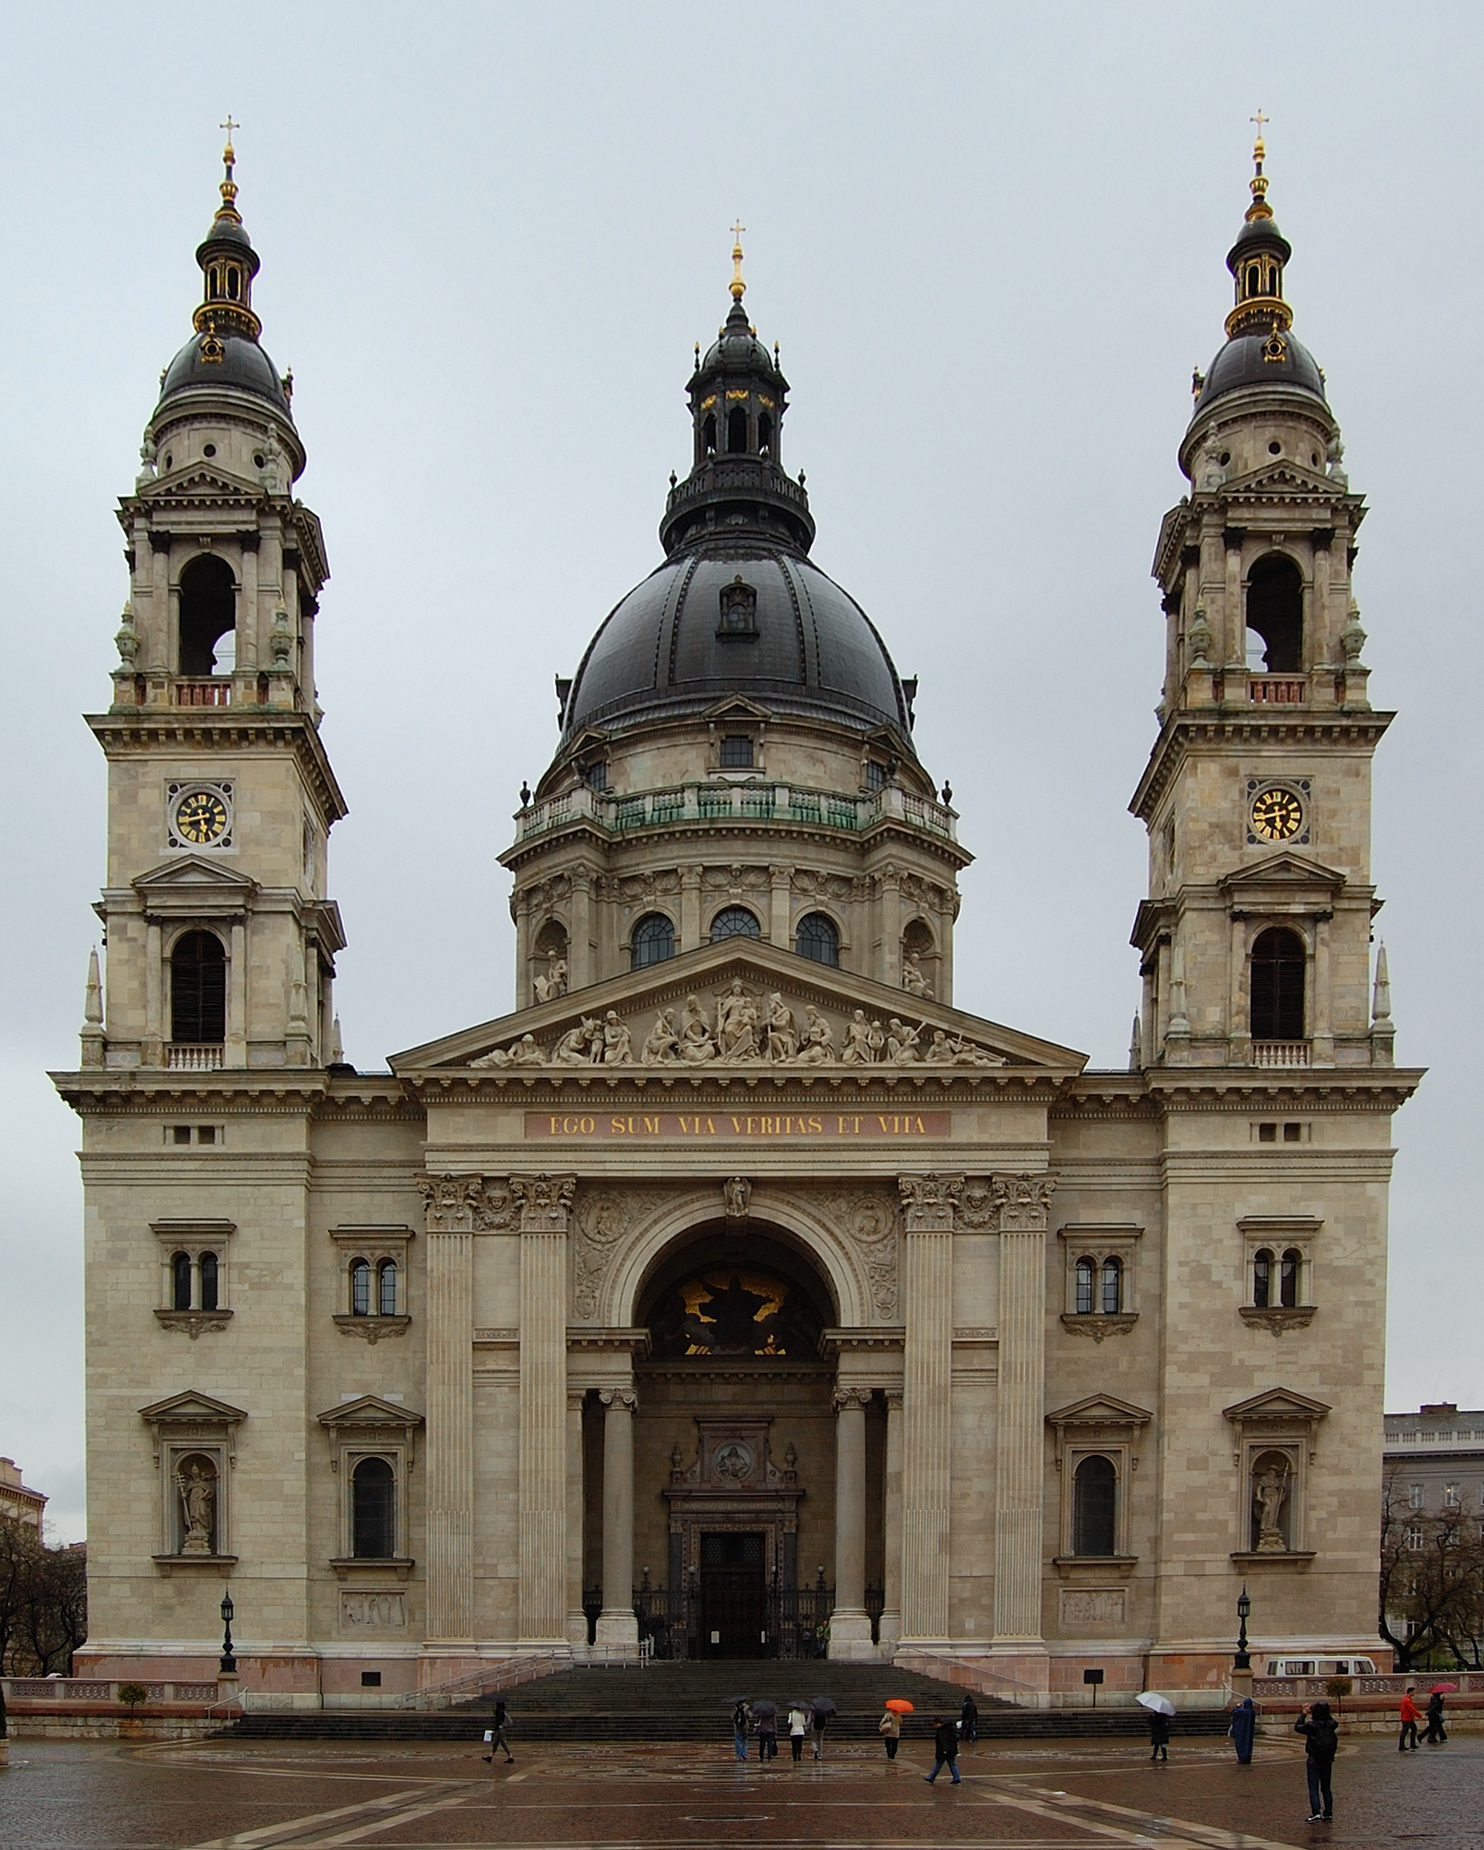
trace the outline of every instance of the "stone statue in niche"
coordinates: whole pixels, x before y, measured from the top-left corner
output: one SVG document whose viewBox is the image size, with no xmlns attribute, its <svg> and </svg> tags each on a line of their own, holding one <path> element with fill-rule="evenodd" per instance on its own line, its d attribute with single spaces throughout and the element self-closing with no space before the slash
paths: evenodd
<svg viewBox="0 0 1484 1850">
<path fill-rule="evenodd" d="M 192 1461 L 188 1467 L 180 1472 L 178 1479 L 184 1525 L 181 1553 L 187 1555 L 212 1555 L 215 1551 L 213 1541 L 214 1515 L 216 1492 L 213 1475 L 205 1469 L 199 1461 Z"/>
<path fill-rule="evenodd" d="M 1260 1462 L 1253 1481 L 1253 1501 L 1258 1530 L 1256 1552 L 1287 1552 L 1289 1545 L 1281 1526 L 1281 1514 L 1290 1489 L 1290 1474 L 1286 1460 L 1270 1454 Z"/>
<path fill-rule="evenodd" d="M 752 1187 L 748 1179 L 734 1176 L 723 1183 L 723 1195 L 725 1216 L 730 1221 L 746 1221 L 748 1217 Z"/>
<path fill-rule="evenodd" d="M 548 955 L 548 969 L 545 975 L 539 975 L 533 980 L 537 1003 L 544 1003 L 567 994 L 568 968 L 566 959 L 553 949 Z"/>
<path fill-rule="evenodd" d="M 921 999 L 933 1000 L 933 990 L 921 969 L 916 952 L 906 951 L 903 957 L 902 986 L 909 993 Z"/>
</svg>

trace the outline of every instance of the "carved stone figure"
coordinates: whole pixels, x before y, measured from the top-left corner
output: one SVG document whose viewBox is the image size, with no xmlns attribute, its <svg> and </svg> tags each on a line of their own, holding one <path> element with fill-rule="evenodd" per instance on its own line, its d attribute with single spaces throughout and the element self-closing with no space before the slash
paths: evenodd
<svg viewBox="0 0 1484 1850">
<path fill-rule="evenodd" d="M 609 1010 L 606 1015 L 602 1031 L 602 1059 L 604 1064 L 629 1064 L 632 1060 L 630 1031 L 614 1010 Z"/>
<path fill-rule="evenodd" d="M 544 1003 L 567 994 L 568 965 L 565 958 L 554 951 L 549 953 L 547 973 L 543 976 L 539 975 L 534 979 L 534 989 L 538 1003 Z"/>
<path fill-rule="evenodd" d="M 797 1030 L 793 1013 L 783 1000 L 780 992 L 775 992 L 768 997 L 766 1028 L 766 1054 L 771 1062 L 784 1062 L 793 1059 L 797 1051 Z"/>
<path fill-rule="evenodd" d="M 841 1052 L 842 1064 L 870 1064 L 873 1059 L 870 1043 L 870 1026 L 863 1010 L 857 1009 L 845 1030 L 845 1043 Z"/>
<path fill-rule="evenodd" d="M 728 1220 L 745 1221 L 748 1216 L 752 1186 L 748 1179 L 734 1176 L 723 1183 L 724 1212 Z"/>
<path fill-rule="evenodd" d="M 933 1000 L 933 990 L 922 971 L 915 953 L 908 950 L 903 957 L 902 986 L 911 994 L 921 999 Z"/>
<path fill-rule="evenodd" d="M 870 1063 L 875 1063 L 881 1059 L 884 1053 L 886 1044 L 886 1033 L 879 1018 L 873 1018 L 867 1036 L 867 1046 Z"/>
<path fill-rule="evenodd" d="M 759 1051 L 757 1034 L 759 1019 L 756 1001 L 737 978 L 717 1003 L 715 1038 L 719 1057 L 729 1060 L 757 1059 Z"/>
<path fill-rule="evenodd" d="M 1254 1478 L 1253 1493 L 1259 1531 L 1256 1547 L 1258 1552 L 1287 1551 L 1288 1545 L 1280 1525 L 1281 1512 L 1289 1491 L 1289 1473 L 1286 1465 L 1271 1459 L 1266 1467 Z"/>
<path fill-rule="evenodd" d="M 651 1066 L 678 1062 L 681 1058 L 680 1043 L 676 1030 L 674 1008 L 665 1008 L 660 1010 L 641 1050 L 641 1060 L 644 1065 Z"/>
<path fill-rule="evenodd" d="M 796 1061 L 800 1065 L 822 1064 L 833 1061 L 835 1057 L 833 1028 L 814 1005 L 806 1005 L 806 1024 Z"/>
<path fill-rule="evenodd" d="M 693 995 L 686 999 L 680 1037 L 681 1060 L 687 1063 L 701 1063 L 715 1059 L 717 1050 L 698 997 Z"/>
<path fill-rule="evenodd" d="M 552 1064 L 571 1066 L 594 1063 L 601 1059 L 603 1051 L 603 1029 L 596 1019 L 583 1017 L 580 1023 L 560 1038 L 552 1054 Z"/>
<path fill-rule="evenodd" d="M 944 1065 L 989 1066 L 1006 1064 L 1004 1058 L 972 1044 L 959 1035 L 951 1038 L 941 1029 L 933 1031 L 930 1045 L 924 1058 L 931 1064 Z"/>
<path fill-rule="evenodd" d="M 213 1520 L 216 1491 L 214 1479 L 199 1463 L 192 1463 L 187 1470 L 181 1473 L 178 1480 L 185 1525 L 181 1553 L 191 1555 L 213 1555 Z"/>
<path fill-rule="evenodd" d="M 888 1027 L 886 1042 L 886 1057 L 890 1064 L 910 1064 L 918 1059 L 917 1045 L 920 1031 L 913 1028 L 892 1017 Z"/>
</svg>

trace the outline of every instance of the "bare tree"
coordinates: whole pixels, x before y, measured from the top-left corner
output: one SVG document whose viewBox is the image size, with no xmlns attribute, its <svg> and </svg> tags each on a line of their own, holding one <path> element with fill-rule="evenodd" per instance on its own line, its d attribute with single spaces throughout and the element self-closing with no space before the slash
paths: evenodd
<svg viewBox="0 0 1484 1850">
<path fill-rule="evenodd" d="M 87 1633 L 86 1552 L 84 1544 L 49 1548 L 30 1525 L 0 1517 L 0 1668 L 10 1675 L 70 1674 L 74 1651 L 84 1642 Z"/>
<path fill-rule="evenodd" d="M 1384 1483 L 1379 1594 L 1378 1632 L 1395 1650 L 1399 1671 L 1445 1664 L 1462 1669 L 1480 1667 L 1481 1640 L 1484 1636 L 1484 1536 L 1479 1523 L 1460 1508 L 1446 1508 L 1436 1514 L 1413 1508 L 1393 1473 Z"/>
</svg>

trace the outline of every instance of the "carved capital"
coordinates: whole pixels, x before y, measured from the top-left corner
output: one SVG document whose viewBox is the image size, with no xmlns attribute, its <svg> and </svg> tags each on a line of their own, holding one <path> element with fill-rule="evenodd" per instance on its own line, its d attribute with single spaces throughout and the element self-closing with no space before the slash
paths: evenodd
<svg viewBox="0 0 1484 1850">
<path fill-rule="evenodd" d="M 638 1399 L 636 1391 L 632 1387 L 621 1386 L 604 1389 L 599 1392 L 598 1399 L 605 1410 L 617 1409 L 632 1414 L 638 1410 Z"/>
<path fill-rule="evenodd" d="M 931 1174 L 899 1175 L 898 1180 L 906 1233 L 952 1232 L 955 1222 L 956 1207 L 964 1188 L 964 1176 Z"/>
<path fill-rule="evenodd" d="M 521 1232 L 566 1232 L 569 1228 L 577 1181 L 575 1174 L 553 1176 L 542 1173 L 532 1176 L 512 1175 L 509 1179 L 510 1190 L 518 1207 Z"/>
<path fill-rule="evenodd" d="M 1001 1232 L 1044 1231 L 1048 1223 L 1050 1201 L 1056 1185 L 1055 1180 L 1043 1174 L 1019 1174 L 1015 1175 L 996 1175 L 991 1178 L 991 1193 L 998 1212 Z"/>
<path fill-rule="evenodd" d="M 471 1232 L 474 1225 L 474 1205 L 482 1194 L 484 1179 L 481 1175 L 447 1173 L 436 1175 L 423 1173 L 415 1177 L 425 1205 L 426 1227 L 429 1233 Z"/>
<path fill-rule="evenodd" d="M 889 1417 L 900 1413 L 902 1408 L 904 1390 L 900 1387 L 886 1387 L 882 1391 Z"/>
<path fill-rule="evenodd" d="M 851 1407 L 866 1408 L 871 1402 L 873 1390 L 867 1387 L 851 1386 L 838 1386 L 834 1389 L 832 1405 L 837 1414 Z"/>
</svg>

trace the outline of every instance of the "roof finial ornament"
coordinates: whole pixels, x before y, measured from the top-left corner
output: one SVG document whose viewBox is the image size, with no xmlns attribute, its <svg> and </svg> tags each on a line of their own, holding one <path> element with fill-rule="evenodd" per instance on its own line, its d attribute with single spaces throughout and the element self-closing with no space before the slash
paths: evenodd
<svg viewBox="0 0 1484 1850">
<path fill-rule="evenodd" d="M 242 125 L 231 118 L 230 114 L 219 126 L 225 133 L 227 138 L 222 155 L 225 171 L 225 177 L 220 189 L 223 203 L 216 216 L 240 223 L 240 216 L 235 205 L 238 189 L 234 179 L 235 153 L 231 137 L 234 130 Z"/>
<path fill-rule="evenodd" d="M 746 229 L 738 219 L 731 228 L 734 238 L 732 257 L 734 272 L 729 288 L 734 301 L 740 303 L 747 287 L 742 276 L 743 249 L 740 240 Z"/>
<path fill-rule="evenodd" d="M 1249 118 L 1255 125 L 1257 130 L 1253 149 L 1254 175 L 1250 183 L 1253 201 L 1245 216 L 1248 221 L 1272 217 L 1271 209 L 1266 204 L 1267 179 L 1264 173 L 1265 150 L 1264 127 L 1271 119 L 1265 116 L 1259 107 L 1255 115 Z"/>
</svg>

